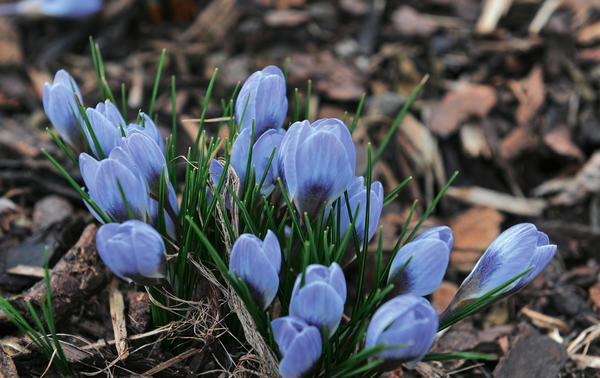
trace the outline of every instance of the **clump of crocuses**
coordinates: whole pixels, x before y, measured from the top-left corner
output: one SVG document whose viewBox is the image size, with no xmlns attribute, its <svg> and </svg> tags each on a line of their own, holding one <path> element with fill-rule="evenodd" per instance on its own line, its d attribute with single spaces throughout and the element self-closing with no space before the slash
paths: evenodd
<svg viewBox="0 0 600 378">
<path fill-rule="evenodd" d="M 188 296 L 180 303 L 192 303 L 197 292 L 198 272 L 216 273 L 210 287 L 224 288 L 224 298 L 231 298 L 230 286 L 246 301 L 248 314 L 233 305 L 240 321 L 230 318 L 232 325 L 241 323 L 244 333 L 233 338 L 249 337 L 254 348 L 259 333 L 280 359 L 279 372 L 283 377 L 372 374 L 404 364 L 411 369 L 428 354 L 438 330 L 464 315 L 465 307 L 529 268 L 534 267 L 490 300 L 506 297 L 528 284 L 551 260 L 557 249 L 532 223 L 513 226 L 499 236 L 488 248 L 440 318 L 424 296 L 433 293 L 444 279 L 454 242 L 453 230 L 446 226 L 433 227 L 421 233 L 409 233 L 387 259 L 381 248 L 369 245 L 378 227 L 386 199 L 384 185 L 363 172 L 356 172 L 356 150 L 349 127 L 338 118 L 307 120 L 287 118 L 288 102 L 284 72 L 272 65 L 252 74 L 245 82 L 234 102 L 223 103 L 229 133 L 226 140 L 206 140 L 201 132 L 186 157 L 185 186 L 177 184 L 176 150 L 171 137 L 166 145 L 154 118 L 140 111 L 135 122 L 131 122 L 107 99 L 86 110 L 76 83 L 65 70 L 58 71 L 53 82 L 44 86 L 44 110 L 67 146 L 76 154 L 84 185 L 76 185 L 95 217 L 102 223 L 96 237 L 98 252 L 107 266 L 121 279 L 144 285 L 159 285 L 171 295 Z M 357 264 L 362 277 L 351 274 L 347 283 L 342 264 Z M 366 269 L 370 255 L 377 256 L 374 269 Z M 169 316 L 172 320 L 188 313 L 180 308 Z M 344 257 L 347 250 L 354 248 L 353 261 Z M 258 333 L 247 331 L 254 324 Z"/>
</svg>

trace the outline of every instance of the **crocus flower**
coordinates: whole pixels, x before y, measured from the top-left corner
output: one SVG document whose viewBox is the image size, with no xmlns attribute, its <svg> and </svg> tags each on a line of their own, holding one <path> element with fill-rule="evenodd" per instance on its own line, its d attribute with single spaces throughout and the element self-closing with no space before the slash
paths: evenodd
<svg viewBox="0 0 600 378">
<path fill-rule="evenodd" d="M 295 316 L 322 330 L 324 325 L 327 326 L 329 336 L 333 335 L 337 329 L 342 317 L 347 293 L 345 277 L 341 268 L 338 264 L 334 262 L 328 267 L 317 264 L 312 264 L 307 267 L 304 273 L 299 275 L 296 280 L 293 288 L 289 310 L 290 315 Z M 306 274 L 303 287 L 301 286 L 303 274 Z"/>
<path fill-rule="evenodd" d="M 132 281 L 149 286 L 166 277 L 166 265 L 165 246 L 162 238 L 154 228 L 143 222 L 136 220 L 129 220 L 123 223 L 111 223 L 101 226 L 96 235 L 97 250 L 100 256 L 109 269 L 119 277 L 130 282 Z"/>
<path fill-rule="evenodd" d="M 349 130 L 341 120 L 335 119 L 320 119 L 311 124 L 307 121 L 296 122 L 288 130 L 281 143 L 278 164 L 279 174 L 284 183 L 290 199 L 294 200 L 295 205 L 300 213 L 307 212 L 310 218 L 314 219 L 320 212 L 323 205 L 328 206 L 344 193 L 355 177 L 356 157 L 355 147 Z"/>
<path fill-rule="evenodd" d="M 264 183 L 261 188 L 261 193 L 267 197 L 273 191 L 277 175 L 277 159 L 279 146 L 286 132 L 281 129 L 268 129 L 257 140 L 254 144 L 252 149 L 251 168 L 255 173 L 256 184 L 259 184 L 261 179 L 265 177 Z M 243 129 L 238 136 L 232 147 L 231 159 L 231 163 L 237 174 L 242 188 L 246 176 L 246 172 L 249 153 L 249 148 L 251 141 L 251 130 L 247 129 Z M 266 175 L 264 174 L 272 154 L 274 155 Z"/>
<path fill-rule="evenodd" d="M 149 137 L 158 145 L 164 155 L 164 150 L 165 148 L 163 139 L 158 128 L 152 119 L 146 114 L 142 112 L 140 114 L 141 120 L 137 123 L 129 123 L 126 129 L 127 135 L 132 130 L 136 130 L 140 131 L 145 134 Z"/>
<path fill-rule="evenodd" d="M 279 347 L 279 351 L 283 357 L 279 366 L 279 372 L 284 378 L 305 376 L 319 359 L 322 352 L 322 340 L 319 331 L 316 327 L 309 325 L 301 319 L 291 316 L 286 316 L 273 320 L 271 323 L 274 338 Z"/>
<path fill-rule="evenodd" d="M 266 309 L 271 303 L 277 293 L 279 282 L 278 276 L 281 264 L 281 252 L 279 243 L 275 234 L 269 229 L 266 234 L 264 241 L 251 234 L 244 234 L 240 235 L 233 245 L 230 260 L 229 268 L 231 273 L 234 277 L 237 275 L 245 282 L 249 289 L 254 300 L 258 303 L 261 308 Z"/>
<path fill-rule="evenodd" d="M 421 296 L 427 295 L 433 292 L 441 283 L 448 265 L 450 252 L 452 248 L 454 239 L 450 228 L 446 226 L 440 226 L 428 230 L 410 242 L 404 245 L 397 253 L 392 263 L 388 277 L 388 283 L 395 277 L 394 284 L 404 293 L 410 293 Z M 410 261 L 398 275 L 399 271 L 410 258 Z"/>
<path fill-rule="evenodd" d="M 371 348 L 382 344 L 386 346 L 400 345 L 399 347 L 379 352 L 376 356 L 384 359 L 383 367 L 394 368 L 402 362 L 407 362 L 411 369 L 423 358 L 430 348 L 434 340 L 438 327 L 438 317 L 435 310 L 425 298 L 409 294 L 403 294 L 385 303 L 377 309 L 370 322 L 367 330 L 365 348 Z"/>
<path fill-rule="evenodd" d="M 538 231 L 535 225 L 530 223 L 522 223 L 511 227 L 499 235 L 490 245 L 481 257 L 468 277 L 463 281 L 451 303 L 441 316 L 442 319 L 446 319 L 460 308 L 513 278 L 527 269 L 534 266 L 532 270 L 508 286 L 499 298 L 503 298 L 512 294 L 524 287 L 536 277 L 552 259 L 558 246 L 549 243 L 549 238 L 545 233 Z"/>
<path fill-rule="evenodd" d="M 123 153 L 119 151 L 120 147 L 115 147 L 116 152 L 105 159 L 98 161 L 86 153 L 80 154 L 79 159 L 80 170 L 91 199 L 117 222 L 122 222 L 130 219 L 117 182 L 117 178 L 121 186 L 136 219 L 144 221 L 149 221 L 152 215 L 151 200 L 148 194 L 146 184 L 141 176 L 134 172 L 130 166 L 118 159 Z M 102 218 L 92 210 L 95 217 L 102 223 Z"/>
<path fill-rule="evenodd" d="M 240 130 L 248 129 L 251 130 L 254 121 L 254 134 L 255 140 L 263 134 L 267 129 L 280 128 L 284 122 L 288 107 L 288 103 L 286 95 L 285 79 L 282 71 L 277 66 L 267 66 L 263 70 L 255 72 L 248 78 L 242 87 L 238 95 L 235 106 L 235 114 Z"/>
<path fill-rule="evenodd" d="M 23 0 L 18 2 L 6 4 L 0 4 L 0 15 L 11 15 L 18 14 L 32 16 L 43 16 L 69 18 L 80 18 L 98 12 L 101 8 L 102 4 L 102 0 Z"/>
<path fill-rule="evenodd" d="M 75 117 L 84 125 L 80 115 L 76 96 L 81 104 L 82 98 L 77 84 L 67 71 L 62 69 L 56 72 L 52 84 L 45 82 L 43 90 L 43 104 L 44 110 L 50 121 L 58 131 L 61 137 L 72 147 L 79 152 L 84 149 L 83 138 Z"/>
<path fill-rule="evenodd" d="M 365 232 L 365 220 L 367 200 L 367 189 L 364 182 L 364 178 L 361 176 L 355 178 L 353 182 L 347 190 L 350 207 L 350 213 L 353 217 L 357 206 L 359 206 L 358 213 L 354 224 L 360 244 L 362 245 Z M 376 230 L 383 206 L 384 194 L 382 185 L 379 181 L 371 182 L 369 209 L 369 218 L 368 241 L 372 238 Z M 342 206 L 340 210 L 340 229 L 342 236 L 346 233 L 351 221 L 345 197 L 341 197 L 341 201 Z"/>
<path fill-rule="evenodd" d="M 112 149 L 119 145 L 120 141 L 123 136 L 125 122 L 119 111 L 111 101 L 107 100 L 105 102 L 101 102 L 97 104 L 96 108 L 86 108 L 86 115 L 96 138 L 104 155 L 107 156 L 111 153 Z M 91 149 L 96 157 L 101 157 L 97 150 L 91 134 L 85 122 L 82 125 Z"/>
</svg>

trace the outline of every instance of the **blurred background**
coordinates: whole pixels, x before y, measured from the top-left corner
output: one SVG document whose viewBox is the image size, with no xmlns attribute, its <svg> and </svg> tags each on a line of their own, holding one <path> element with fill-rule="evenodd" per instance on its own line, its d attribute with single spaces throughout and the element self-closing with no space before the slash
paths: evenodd
<svg viewBox="0 0 600 378">
<path fill-rule="evenodd" d="M 498 354 L 500 360 L 482 364 L 467 360 L 436 365 L 432 375 L 453 373 L 459 376 L 582 376 L 600 367 L 600 349 L 595 341 L 600 321 L 600 118 L 598 92 L 600 85 L 600 0 L 339 0 L 335 1 L 287 0 L 104 0 L 101 11 L 82 17 L 56 17 L 39 7 L 0 18 L 0 295 L 17 294 L 31 285 L 36 276 L 14 269 L 19 266 L 41 266 L 39 256 L 28 253 L 50 242 L 55 262 L 78 239 L 85 224 L 91 222 L 77 194 L 40 152 L 41 147 L 68 163 L 44 129 L 51 126 L 42 109 L 42 87 L 62 67 L 76 78 L 87 106 L 94 106 L 100 99 L 90 52 L 89 35 L 102 51 L 108 82 L 118 99 L 124 82 L 130 117 L 140 109 L 147 111 L 161 50 L 167 51 L 156 107 L 159 125 L 166 136 L 171 125 L 171 76 L 176 75 L 181 154 L 193 140 L 198 125 L 188 119 L 199 118 L 209 79 L 216 67 L 220 68 L 207 116 L 221 117 L 221 99 L 229 99 L 236 84 L 267 64 L 288 65 L 288 98 L 298 87 L 302 102 L 310 101 L 311 120 L 328 117 L 352 119 L 363 93 L 367 98 L 354 135 L 361 169 L 365 167 L 367 144 L 378 147 L 417 84 L 426 83 L 373 172 L 388 192 L 408 176 L 414 177 L 396 200 L 384 210 L 381 220 L 385 248 L 391 249 L 416 199 L 416 220 L 455 171 L 460 173 L 425 226 L 448 224 L 453 228 L 456 240 L 446 281 L 431 299 L 438 310 L 444 308 L 463 279 L 492 240 L 510 224 L 532 221 L 559 246 L 557 257 L 538 279 L 520 294 L 451 329 L 438 343 L 438 351 L 473 350 Z M 71 309 L 67 324 L 94 313 L 94 304 Z M 308 79 L 312 80 L 311 99 L 305 97 Z M 80 332 L 92 337 L 99 336 L 89 329 Z"/>
</svg>

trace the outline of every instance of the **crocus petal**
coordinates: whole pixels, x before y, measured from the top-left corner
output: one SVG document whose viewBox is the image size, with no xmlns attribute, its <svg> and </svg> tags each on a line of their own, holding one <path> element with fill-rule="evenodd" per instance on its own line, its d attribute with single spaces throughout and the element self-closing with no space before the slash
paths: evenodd
<svg viewBox="0 0 600 378">
<path fill-rule="evenodd" d="M 277 293 L 279 282 L 278 274 L 281 262 L 281 253 L 278 242 L 274 234 L 269 230 L 264 242 L 257 237 L 251 234 L 242 234 L 235 242 L 231 252 L 229 269 L 231 274 L 235 276 L 237 274 L 246 284 L 256 302 L 264 309 L 270 305 Z M 272 259 L 275 254 L 279 254 L 278 258 Z"/>
<path fill-rule="evenodd" d="M 414 241 L 429 238 L 437 239 L 442 241 L 446 243 L 450 252 L 453 247 L 454 240 L 452 230 L 447 226 L 438 226 L 429 229 L 419 235 L 413 239 Z"/>
<path fill-rule="evenodd" d="M 250 150 L 250 146 L 252 142 L 252 131 L 248 129 L 243 129 L 237 137 L 232 147 L 231 157 L 230 161 L 230 165 L 234 168 L 237 175 L 240 181 L 240 185 L 243 185 L 244 181 L 245 181 L 246 171 L 248 164 L 248 158 Z"/>
<path fill-rule="evenodd" d="M 438 326 L 438 317 L 436 312 L 426 299 L 410 294 L 406 294 L 397 297 L 385 303 L 375 312 L 368 326 L 365 345 L 366 349 L 382 344 L 387 346 L 402 345 L 402 347 L 382 351 L 376 356 L 383 358 L 387 366 L 393 368 L 394 363 L 408 362 L 410 368 L 423 358 L 433 343 Z"/>
<path fill-rule="evenodd" d="M 296 122 L 290 126 L 281 142 L 280 149 L 280 153 L 278 157 L 278 172 L 287 191 L 289 196 L 293 198 L 297 189 L 296 154 L 299 143 L 307 138 L 312 132 L 309 121 L 305 120 Z"/>
<path fill-rule="evenodd" d="M 313 282 L 302 288 L 298 292 L 293 298 L 291 302 L 289 311 L 291 315 L 298 317 L 322 330 L 324 325 L 327 326 L 328 332 L 330 336 L 334 334 L 338 327 L 343 313 L 344 303 L 339 295 L 331 286 L 324 282 Z"/>
<path fill-rule="evenodd" d="M 448 265 L 450 252 L 446 243 L 438 239 L 430 239 L 429 238 L 409 242 L 400 249 L 393 260 L 388 277 L 388 282 L 393 279 L 410 258 L 410 261 L 394 281 L 394 284 L 399 288 L 402 293 L 410 293 L 416 295 L 422 296 L 430 294 L 437 289 L 441 283 Z"/>
<path fill-rule="evenodd" d="M 322 132 L 311 134 L 298 148 L 296 160 L 296 172 L 298 188 L 293 198 L 300 213 L 307 212 L 311 220 L 316 217 L 324 205 L 328 205 L 343 194 L 354 178 L 354 168 L 348 164 L 349 158 L 341 142 L 333 135 Z"/>
<path fill-rule="evenodd" d="M 251 129 L 254 122 L 254 132 L 255 140 L 263 134 L 266 130 L 280 128 L 282 125 L 288 109 L 284 74 L 280 69 L 274 66 L 268 66 L 262 70 L 254 73 L 246 80 L 240 91 L 236 100 L 235 109 L 236 119 L 239 125 L 240 130 Z"/>
<path fill-rule="evenodd" d="M 121 224 L 111 223 L 104 225 L 98 230 L 96 237 L 98 252 L 105 263 L 117 276 L 128 281 L 135 281 L 142 284 L 150 284 L 166 277 L 166 262 L 164 242 L 155 229 L 143 222 L 136 220 L 130 220 Z"/>
<path fill-rule="evenodd" d="M 280 373 L 284 378 L 291 377 L 299 377 L 307 374 L 318 360 L 322 352 L 322 343 L 320 334 L 317 328 L 309 325 L 301 319 L 290 316 L 280 318 L 276 319 L 271 322 L 274 338 L 283 357 L 279 369 Z"/>
</svg>

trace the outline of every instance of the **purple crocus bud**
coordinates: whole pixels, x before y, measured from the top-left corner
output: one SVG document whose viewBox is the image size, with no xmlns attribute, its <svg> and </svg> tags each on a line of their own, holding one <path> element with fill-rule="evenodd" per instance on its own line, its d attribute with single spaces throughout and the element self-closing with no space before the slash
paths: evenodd
<svg viewBox="0 0 600 378">
<path fill-rule="evenodd" d="M 453 244 L 453 238 L 451 229 L 446 226 L 440 226 L 431 229 L 420 235 L 412 241 L 404 245 L 397 253 L 392 262 L 388 278 L 388 283 L 393 280 L 395 286 L 399 288 L 402 293 L 409 293 L 420 296 L 428 295 L 437 289 L 441 283 L 449 262 L 449 257 Z M 404 266 L 409 259 L 411 260 L 398 275 L 399 270 Z"/>
<path fill-rule="evenodd" d="M 255 72 L 248 78 L 242 87 L 238 95 L 235 106 L 235 114 L 240 130 L 248 129 L 252 131 L 252 126 L 254 121 L 254 140 L 258 138 L 268 129 L 280 129 L 284 121 L 288 108 L 285 79 L 282 71 L 278 67 L 270 65 L 264 68 L 263 70 Z"/>
<path fill-rule="evenodd" d="M 146 185 L 141 176 L 134 172 L 130 166 L 118 159 L 123 153 L 119 151 L 120 147 L 116 147 L 117 152 L 99 162 L 87 153 L 80 154 L 79 159 L 80 171 L 91 198 L 97 205 L 117 222 L 122 222 L 130 219 L 127 209 L 117 183 L 118 180 L 128 201 L 130 207 L 136 218 L 145 222 L 151 219 L 151 200 L 148 194 Z M 95 217 L 102 223 L 102 218 L 92 211 Z"/>
<path fill-rule="evenodd" d="M 50 121 L 58 131 L 61 137 L 72 147 L 78 151 L 83 150 L 84 146 L 83 139 L 75 117 L 84 125 L 80 115 L 77 99 L 82 103 L 82 98 L 77 84 L 67 71 L 62 69 L 56 72 L 52 85 L 46 81 L 43 90 L 43 104 L 44 110 Z"/>
<path fill-rule="evenodd" d="M 145 134 L 157 144 L 161 150 L 163 154 L 165 149 L 164 140 L 162 137 L 158 128 L 152 119 L 146 114 L 142 112 L 140 114 L 141 118 L 138 123 L 132 123 L 128 124 L 126 132 L 128 133 L 132 130 L 136 130 L 140 131 Z"/>
<path fill-rule="evenodd" d="M 479 260 L 472 271 L 462 283 L 450 304 L 441 316 L 442 319 L 446 319 L 455 312 L 469 303 L 513 278 L 527 269 L 533 266 L 532 270 L 508 286 L 498 299 L 511 295 L 531 282 L 545 267 L 553 258 L 557 248 L 555 244 L 549 244 L 549 238 L 545 233 L 538 231 L 535 225 L 530 223 L 523 223 L 512 226 L 502 233 L 493 241 Z"/>
<path fill-rule="evenodd" d="M 278 170 L 290 198 L 294 200 L 296 207 L 300 213 L 307 212 L 311 219 L 316 218 L 325 204 L 327 206 L 340 197 L 353 181 L 355 176 L 356 158 L 355 147 L 349 130 L 341 120 L 335 119 L 320 119 L 311 124 L 307 121 L 296 122 L 288 130 L 281 143 L 278 164 Z"/>
<path fill-rule="evenodd" d="M 147 285 L 155 284 L 166 276 L 166 263 L 165 246 L 162 238 L 154 228 L 147 224 L 138 220 L 129 220 L 122 223 L 111 223 L 101 226 L 96 235 L 97 250 L 103 261 L 112 272 L 119 277 L 129 282 L 133 281 L 140 284 Z"/>
<path fill-rule="evenodd" d="M 0 4 L 0 15 L 10 15 L 19 14 L 37 17 L 42 16 L 70 18 L 80 18 L 98 12 L 101 8 L 102 4 L 102 0 L 87 0 L 83 1 L 79 0 L 20 0 L 22 1 L 6 4 Z"/>
<path fill-rule="evenodd" d="M 229 268 L 231 273 L 234 277 L 239 276 L 247 285 L 253 298 L 261 308 L 266 309 L 271 303 L 276 296 L 279 285 L 279 280 L 278 276 L 281 265 L 281 251 L 278 239 L 272 231 L 268 230 L 263 242 L 253 234 L 244 234 L 240 235 L 233 245 L 230 258 Z"/>
<path fill-rule="evenodd" d="M 260 191 L 264 196 L 268 196 L 272 192 L 275 187 L 275 181 L 277 177 L 277 159 L 279 146 L 286 132 L 281 129 L 269 129 L 264 132 L 253 145 L 251 168 L 255 173 L 256 184 L 259 184 L 264 175 L 265 179 Z M 244 183 L 251 140 L 251 130 L 245 129 L 240 132 L 233 145 L 231 156 L 231 164 L 237 173 L 241 186 Z M 273 158 L 265 177 L 265 171 L 269 162 L 273 154 Z"/>
<path fill-rule="evenodd" d="M 279 366 L 279 371 L 283 378 L 306 376 L 314 365 L 320 358 L 322 351 L 322 340 L 319 331 L 316 327 L 309 325 L 301 319 L 291 316 L 286 316 L 273 320 L 271 323 L 274 339 L 278 345 L 280 353 L 283 357 Z"/>
<path fill-rule="evenodd" d="M 91 127 L 102 150 L 104 156 L 108 156 L 115 147 L 118 146 L 123 135 L 125 125 L 125 121 L 114 104 L 108 100 L 97 104 L 96 108 L 87 108 L 86 113 Z M 96 157 L 101 157 L 97 150 L 91 134 L 85 122 L 82 125 L 91 149 Z"/>
<path fill-rule="evenodd" d="M 296 280 L 293 289 L 289 309 L 290 315 L 295 316 L 322 330 L 324 325 L 327 326 L 329 336 L 333 335 L 337 329 L 342 317 L 347 293 L 345 277 L 341 268 L 338 264 L 334 262 L 328 267 L 317 264 L 312 264 L 307 267 L 304 273 L 299 275 Z M 306 274 L 303 285 L 301 287 L 303 274 Z"/>
<path fill-rule="evenodd" d="M 364 239 L 365 231 L 365 221 L 367 198 L 367 189 L 364 182 L 364 178 L 361 176 L 355 178 L 353 182 L 347 190 L 350 207 L 350 212 L 353 216 L 357 206 L 359 206 L 358 213 L 354 225 L 361 246 Z M 372 238 L 376 230 L 383 206 L 384 194 L 382 185 L 379 181 L 371 182 L 370 194 L 369 213 L 369 218 L 368 241 Z M 340 229 L 342 236 L 346 233 L 351 221 L 345 198 L 341 197 L 342 208 L 340 210 Z"/>
<path fill-rule="evenodd" d="M 365 350 L 382 344 L 386 346 L 401 345 L 397 348 L 381 351 L 375 357 L 384 358 L 384 368 L 396 368 L 400 363 L 407 362 L 410 369 L 423 358 L 430 348 L 434 340 L 438 327 L 438 317 L 435 310 L 426 299 L 410 294 L 403 294 L 385 303 L 377 309 L 369 324 L 366 335 Z"/>
</svg>

